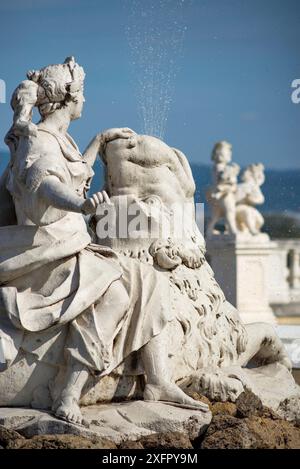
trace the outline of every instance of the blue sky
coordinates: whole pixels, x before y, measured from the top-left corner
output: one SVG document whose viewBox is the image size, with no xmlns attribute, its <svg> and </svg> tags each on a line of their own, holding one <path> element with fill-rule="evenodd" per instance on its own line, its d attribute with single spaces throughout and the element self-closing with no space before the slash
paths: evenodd
<svg viewBox="0 0 300 469">
<path fill-rule="evenodd" d="M 165 138 L 168 144 L 180 148 L 192 162 L 209 163 L 211 149 L 215 141 L 225 139 L 232 141 L 235 161 L 242 165 L 261 160 L 269 167 L 278 168 L 300 167 L 299 149 L 300 131 L 300 104 L 296 105 L 291 102 L 291 82 L 300 76 L 300 2 L 296 0 L 183 0 L 173 0 L 174 8 L 178 8 L 179 21 L 186 26 L 182 55 L 178 59 L 179 70 L 176 77 L 174 98 L 170 107 Z M 27 70 L 63 61 L 66 56 L 73 55 L 86 70 L 86 104 L 82 119 L 72 125 L 70 132 L 83 149 L 94 134 L 107 127 L 128 126 L 140 132 L 141 126 L 136 97 L 137 78 L 133 66 L 126 34 L 134 0 L 0 0 L 0 35 L 1 43 L 0 79 L 6 80 L 8 101 L 13 90 L 25 76 Z M 0 104 L 0 149 L 4 147 L 3 139 L 13 117 L 8 104 Z M 141 13 L 151 1 L 161 20 L 169 21 L 168 8 L 163 6 L 164 0 L 135 0 Z"/>
</svg>

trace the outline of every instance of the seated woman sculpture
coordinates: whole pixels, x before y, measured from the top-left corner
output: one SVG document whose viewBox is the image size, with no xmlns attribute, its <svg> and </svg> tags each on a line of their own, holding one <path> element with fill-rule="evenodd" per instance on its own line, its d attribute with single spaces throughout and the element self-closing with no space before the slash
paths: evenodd
<svg viewBox="0 0 300 469">
<path fill-rule="evenodd" d="M 167 279 L 150 267 L 132 259 L 117 256 L 111 249 L 92 244 L 83 215 L 95 213 L 98 205 L 109 200 L 107 194 L 103 191 L 87 197 L 94 162 L 98 153 L 106 143 L 117 138 L 126 139 L 134 133 L 128 128 L 110 130 L 96 136 L 83 155 L 67 132 L 70 122 L 80 117 L 84 100 L 83 92 L 84 70 L 69 57 L 64 64 L 48 66 L 39 71 L 29 72 L 28 77 L 16 90 L 12 99 L 14 122 L 6 137 L 11 154 L 11 160 L 1 180 L 1 191 L 4 209 L 0 216 L 0 363 L 2 371 L 12 364 L 19 350 L 31 334 L 53 330 L 68 325 L 65 346 L 65 372 L 63 389 L 53 404 L 53 410 L 57 416 L 75 423 L 82 423 L 82 416 L 78 404 L 83 387 L 90 373 L 108 374 L 133 352 L 139 351 L 147 378 L 143 396 L 147 400 L 163 400 L 205 411 L 209 408 L 203 403 L 194 401 L 172 382 L 167 357 L 165 329 L 172 316 L 168 294 L 169 288 Z M 42 117 L 38 125 L 32 124 L 32 111 L 36 105 Z"/>
</svg>

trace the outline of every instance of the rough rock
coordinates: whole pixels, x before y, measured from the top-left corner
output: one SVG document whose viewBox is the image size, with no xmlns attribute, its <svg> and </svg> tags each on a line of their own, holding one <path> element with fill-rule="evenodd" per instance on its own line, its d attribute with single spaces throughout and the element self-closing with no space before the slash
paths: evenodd
<svg viewBox="0 0 300 469">
<path fill-rule="evenodd" d="M 221 414 L 224 415 L 229 415 L 235 417 L 237 414 L 237 408 L 235 404 L 230 402 L 217 402 L 213 404 L 212 404 L 211 408 L 213 416 Z"/>
<path fill-rule="evenodd" d="M 283 418 L 289 421 L 294 422 L 299 428 L 300 426 L 300 400 L 299 396 L 291 399 L 287 399 L 282 402 L 277 410 L 278 414 Z"/>
<path fill-rule="evenodd" d="M 206 449 L 300 449 L 300 429 L 291 423 L 280 419 L 274 420 L 274 419 L 255 416 L 243 419 L 236 418 L 228 415 L 216 415 L 213 420 L 201 444 L 201 448 Z"/>
<path fill-rule="evenodd" d="M 89 422 L 89 427 L 74 425 L 58 419 L 46 412 L 33 409 L 5 408 L 0 408 L 0 424 L 11 430 L 15 431 L 27 438 L 33 437 L 37 435 L 49 435 L 68 434 L 92 439 L 96 437 L 112 441 L 116 444 L 120 444 L 124 441 L 135 441 L 147 436 L 158 433 L 159 434 L 180 433 L 193 440 L 199 437 L 207 428 L 211 420 L 211 412 L 205 413 L 199 411 L 187 409 L 161 403 L 152 403 L 140 401 L 82 407 L 83 417 Z M 16 434 L 15 439 L 21 436 Z"/>
<path fill-rule="evenodd" d="M 276 411 L 283 400 L 288 399 L 300 399 L 300 387 L 296 384 L 292 375 L 286 367 L 278 363 L 274 363 L 256 368 L 244 368 L 239 370 L 235 369 L 237 376 L 240 372 L 240 380 L 247 383 L 247 388 L 251 390 L 254 394 L 260 398 L 264 406 L 266 406 Z"/>
<path fill-rule="evenodd" d="M 245 422 L 237 418 L 227 415 L 216 415 L 213 419 L 212 423 L 209 428 L 201 445 L 201 448 L 206 449 L 248 449 L 255 447 L 256 439 L 250 432 Z"/>
<path fill-rule="evenodd" d="M 193 398 L 194 400 L 203 402 L 209 406 L 210 410 L 212 410 L 212 404 L 210 400 L 205 396 L 194 391 L 191 391 L 185 390 L 186 394 Z"/>
<path fill-rule="evenodd" d="M 143 449 L 143 445 L 138 441 L 133 441 L 129 440 L 128 442 L 128 440 L 123 442 L 117 447 L 120 449 Z"/>
<path fill-rule="evenodd" d="M 261 399 L 252 392 L 247 390 L 240 394 L 236 401 L 237 416 L 243 418 L 255 415 L 258 415 L 262 413 L 263 407 Z"/>
<path fill-rule="evenodd" d="M 139 440 L 144 449 L 151 449 L 151 448 L 168 450 L 166 449 L 193 449 L 191 442 L 187 435 L 182 433 L 176 432 L 169 432 L 171 433 L 157 434 L 151 435 L 144 437 Z"/>
<path fill-rule="evenodd" d="M 265 406 L 263 406 L 262 411 L 258 413 L 260 417 L 268 418 L 274 420 L 281 420 L 282 418 L 278 413 L 269 408 Z"/>
<path fill-rule="evenodd" d="M 16 440 L 21 440 L 25 438 L 17 432 L 13 430 L 7 428 L 1 425 L 0 426 L 0 445 L 5 448 L 12 442 Z"/>
<path fill-rule="evenodd" d="M 108 440 L 104 439 L 98 438 L 89 439 L 81 436 L 73 435 L 65 434 L 67 435 L 39 435 L 35 436 L 30 439 L 18 439 L 11 441 L 7 447 L 7 449 L 117 449 L 116 445 L 112 442 Z"/>
<path fill-rule="evenodd" d="M 250 433 L 255 437 L 256 441 L 255 449 L 300 449 L 300 429 L 295 427 L 293 424 L 284 420 L 273 420 L 255 416 L 245 420 Z"/>
</svg>

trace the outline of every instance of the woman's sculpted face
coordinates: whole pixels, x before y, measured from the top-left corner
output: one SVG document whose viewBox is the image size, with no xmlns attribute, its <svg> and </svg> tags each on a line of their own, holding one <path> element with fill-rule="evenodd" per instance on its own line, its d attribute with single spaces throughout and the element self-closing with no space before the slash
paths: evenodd
<svg viewBox="0 0 300 469">
<path fill-rule="evenodd" d="M 79 119 L 81 117 L 84 103 L 85 102 L 85 98 L 83 92 L 83 90 L 80 90 L 76 96 L 76 100 L 69 103 L 70 115 L 70 119 L 73 120 Z"/>
</svg>

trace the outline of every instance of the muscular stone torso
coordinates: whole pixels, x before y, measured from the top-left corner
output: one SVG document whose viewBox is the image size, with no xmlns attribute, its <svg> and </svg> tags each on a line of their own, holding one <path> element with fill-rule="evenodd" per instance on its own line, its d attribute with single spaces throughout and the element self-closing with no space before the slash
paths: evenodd
<svg viewBox="0 0 300 469">
<path fill-rule="evenodd" d="M 192 197 L 194 190 L 194 183 L 189 173 L 183 165 L 177 153 L 161 141 L 153 137 L 147 137 L 147 146 L 145 143 L 143 136 L 137 136 L 134 142 L 136 146 L 132 147 L 129 141 L 119 139 L 108 144 L 106 151 L 107 174 L 106 181 L 107 190 L 111 196 L 126 195 L 133 194 L 142 199 L 151 195 L 155 195 L 161 198 L 162 202 L 168 205 L 175 202 L 182 202 Z"/>
</svg>

